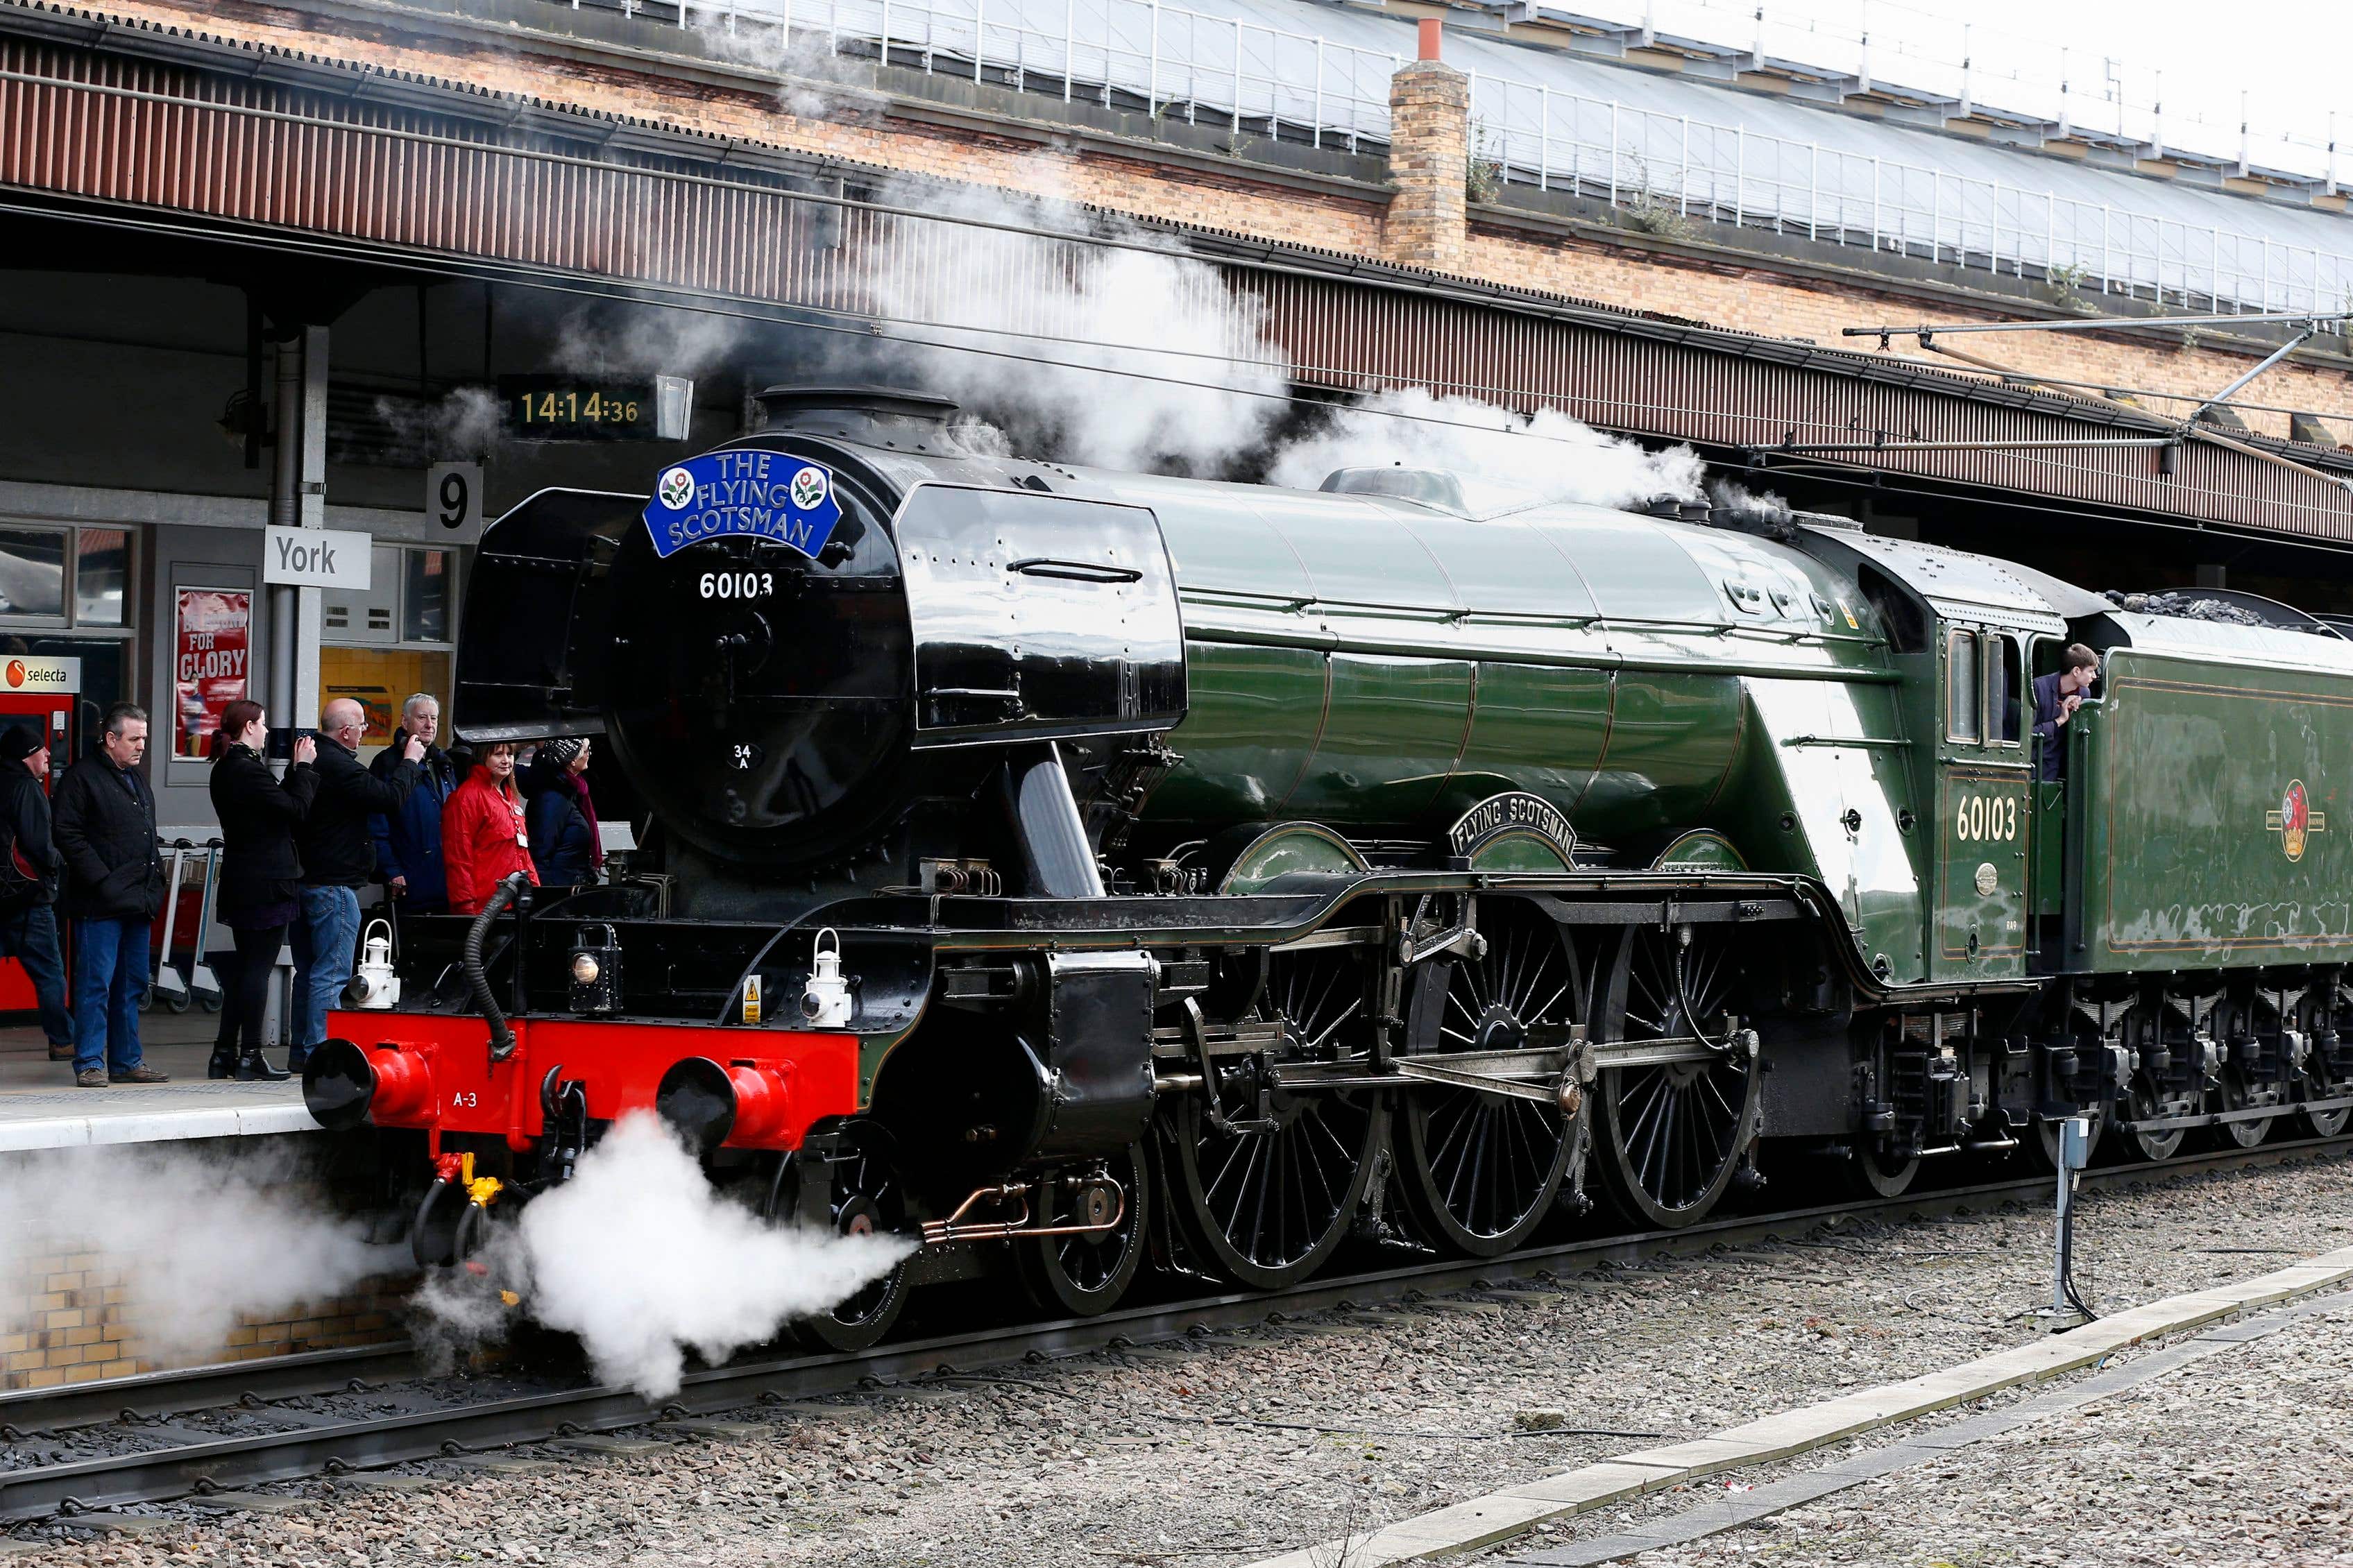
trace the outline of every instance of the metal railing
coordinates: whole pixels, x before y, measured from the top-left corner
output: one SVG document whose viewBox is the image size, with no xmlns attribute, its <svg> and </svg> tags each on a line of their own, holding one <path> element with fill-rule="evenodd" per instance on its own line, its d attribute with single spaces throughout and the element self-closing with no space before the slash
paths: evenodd
<svg viewBox="0 0 2353 1568">
<path fill-rule="evenodd" d="M 2353 256 L 1749 131 L 1472 70 L 1472 185 L 1504 195 L 1513 184 L 1567 191 L 1631 210 L 1637 226 L 1671 235 L 1699 222 L 1726 223 L 2041 281 L 2080 296 L 2115 296 L 2214 310 L 2342 310 L 2353 306 Z M 910 68 L 1315 147 L 1386 150 L 1389 135 L 1388 82 L 1402 57 L 1152 0 L 601 0 L 601 5 L 705 31 L 721 48 L 786 69 L 822 75 L 831 58 L 848 53 Z"/>
<path fill-rule="evenodd" d="M 891 65 L 1082 101 L 1227 127 L 1233 132 L 1359 150 L 1369 142 L 1385 147 L 1388 132 L 1388 89 L 1400 58 L 1256 22 L 1142 0 L 696 0 L 656 6 L 623 0 L 624 9 L 676 18 L 768 61 L 809 60 L 812 44 L 830 53 L 858 53 Z"/>
<path fill-rule="evenodd" d="M 1671 235 L 1699 220 L 1729 223 L 2048 282 L 2082 295 L 2111 295 L 2216 310 L 2344 310 L 2353 304 L 2353 256 L 1867 155 L 1498 78 L 1472 78 L 1473 180 L 1569 191 L 1632 210 L 1639 226 Z"/>
</svg>

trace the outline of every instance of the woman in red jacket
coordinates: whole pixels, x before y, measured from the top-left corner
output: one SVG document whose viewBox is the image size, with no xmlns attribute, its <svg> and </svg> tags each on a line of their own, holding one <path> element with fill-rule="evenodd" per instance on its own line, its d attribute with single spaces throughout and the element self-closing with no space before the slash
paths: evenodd
<svg viewBox="0 0 2353 1568">
<path fill-rule="evenodd" d="M 442 841 L 450 910 L 458 914 L 479 914 L 502 879 L 522 870 L 536 887 L 537 877 L 531 859 L 523 804 L 514 785 L 515 746 L 502 742 L 489 746 L 442 809 Z"/>
</svg>

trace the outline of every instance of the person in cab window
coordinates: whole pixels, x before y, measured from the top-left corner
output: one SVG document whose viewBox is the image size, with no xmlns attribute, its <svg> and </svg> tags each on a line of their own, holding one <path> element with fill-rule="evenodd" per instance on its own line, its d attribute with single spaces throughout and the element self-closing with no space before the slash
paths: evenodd
<svg viewBox="0 0 2353 1568">
<path fill-rule="evenodd" d="M 514 783 L 515 748 L 510 742 L 485 745 L 479 759 L 451 795 L 442 816 L 442 846 L 450 913 L 478 915 L 501 881 L 516 871 L 523 872 L 534 887 L 539 884 L 530 854 L 524 805 Z"/>
<path fill-rule="evenodd" d="M 2080 706 L 2099 674 L 2100 661 L 2095 652 L 2080 643 L 2066 647 L 2058 670 L 2037 678 L 2032 684 L 2035 713 L 2034 731 L 2038 776 L 2049 782 L 2064 778 L 2066 749 L 2063 729 Z"/>
</svg>

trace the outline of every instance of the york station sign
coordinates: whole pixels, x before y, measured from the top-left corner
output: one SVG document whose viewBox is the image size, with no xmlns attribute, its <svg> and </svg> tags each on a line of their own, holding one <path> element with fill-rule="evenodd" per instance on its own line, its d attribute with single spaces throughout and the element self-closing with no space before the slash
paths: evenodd
<svg viewBox="0 0 2353 1568">
<path fill-rule="evenodd" d="M 366 532 L 270 526 L 265 531 L 263 580 L 266 584 L 365 591 L 371 586 L 372 539 Z"/>
</svg>

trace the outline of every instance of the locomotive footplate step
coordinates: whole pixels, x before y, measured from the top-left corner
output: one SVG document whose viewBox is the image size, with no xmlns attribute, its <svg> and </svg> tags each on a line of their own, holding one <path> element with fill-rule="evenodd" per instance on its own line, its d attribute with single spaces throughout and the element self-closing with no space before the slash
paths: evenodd
<svg viewBox="0 0 2353 1568">
<path fill-rule="evenodd" d="M 2327 1290 L 2353 1279 L 2353 1247 L 2347 1247 L 2244 1280 L 2155 1300 L 2051 1336 L 1943 1370 L 1788 1411 L 1683 1442 L 1616 1456 L 1562 1474 L 1525 1482 L 1338 1542 L 1329 1542 L 1259 1563 L 1252 1568 L 1314 1568 L 1344 1559 L 1355 1568 L 1449 1556 L 1504 1542 L 1548 1521 L 1591 1510 L 1620 1499 L 1804 1453 L 1894 1424 L 2092 1365 L 2144 1341 L 2194 1330 Z M 2045 1396 L 2052 1413 L 2105 1395 L 2143 1367 L 2163 1362 L 2163 1371 L 2272 1331 L 2273 1317 L 2231 1325 Z M 1812 1478 L 1795 1478 L 1743 1496 L 1778 1500 L 1769 1513 L 1853 1482 L 1800 1484 Z M 1612 1555 L 1622 1556 L 1747 1521 L 1747 1515 L 1715 1524 L 1712 1512 L 1691 1535 L 1623 1537 Z M 1524 1559 L 1535 1564 L 1609 1562 L 1609 1556 L 1577 1555 L 1593 1542 Z M 1929 1453 L 1930 1435 L 1896 1445 Z M 2342 1304 L 2334 1295 L 2296 1311 Z M 2011 1411 L 1978 1418 L 1989 1423 L 2010 1418 Z"/>
</svg>

